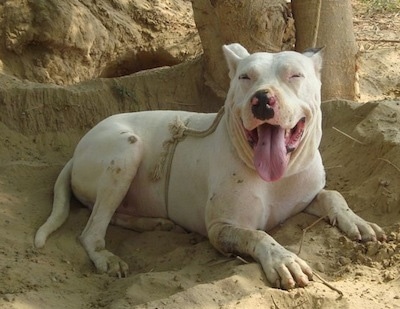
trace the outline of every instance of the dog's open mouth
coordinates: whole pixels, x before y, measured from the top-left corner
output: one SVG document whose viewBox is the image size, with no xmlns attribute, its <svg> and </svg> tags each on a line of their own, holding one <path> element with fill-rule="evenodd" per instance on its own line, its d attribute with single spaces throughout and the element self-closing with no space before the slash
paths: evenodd
<svg viewBox="0 0 400 309">
<path fill-rule="evenodd" d="M 254 165 L 261 178 L 267 181 L 276 181 L 282 177 L 288 165 L 291 153 L 299 146 L 305 127 L 305 118 L 303 118 L 291 129 L 284 129 L 280 126 L 276 126 L 265 123 L 250 131 L 245 129 L 247 139 L 254 152 Z"/>
</svg>

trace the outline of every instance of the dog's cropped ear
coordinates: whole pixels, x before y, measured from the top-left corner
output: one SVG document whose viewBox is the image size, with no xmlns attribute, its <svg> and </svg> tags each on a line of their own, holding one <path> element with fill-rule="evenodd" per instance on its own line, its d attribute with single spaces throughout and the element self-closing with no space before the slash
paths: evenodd
<svg viewBox="0 0 400 309">
<path fill-rule="evenodd" d="M 322 48 L 311 48 L 304 51 L 303 54 L 304 55 L 311 58 L 314 64 L 314 68 L 319 79 L 320 78 L 323 60 L 323 56 L 325 47 L 320 47 Z"/>
<path fill-rule="evenodd" d="M 229 71 L 229 77 L 232 79 L 235 75 L 237 67 L 238 62 L 242 59 L 250 55 L 248 51 L 241 45 L 237 43 L 227 45 L 223 45 L 223 51 L 228 65 Z"/>
</svg>

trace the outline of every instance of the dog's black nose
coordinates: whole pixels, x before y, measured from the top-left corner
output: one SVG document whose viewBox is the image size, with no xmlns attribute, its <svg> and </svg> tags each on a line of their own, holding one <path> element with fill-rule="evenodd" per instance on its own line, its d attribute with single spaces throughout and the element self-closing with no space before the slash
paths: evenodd
<svg viewBox="0 0 400 309">
<path fill-rule="evenodd" d="M 260 90 L 255 93 L 251 100 L 252 108 L 253 115 L 258 119 L 263 120 L 270 119 L 274 117 L 274 110 L 272 107 L 275 103 L 275 99 L 273 98 L 269 98 L 267 92 Z"/>
</svg>

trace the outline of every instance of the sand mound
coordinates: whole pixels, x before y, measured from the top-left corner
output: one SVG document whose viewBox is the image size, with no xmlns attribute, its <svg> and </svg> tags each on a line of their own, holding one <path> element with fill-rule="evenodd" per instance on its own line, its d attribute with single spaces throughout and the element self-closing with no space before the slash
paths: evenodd
<svg viewBox="0 0 400 309">
<path fill-rule="evenodd" d="M 52 0 L 42 1 L 21 0 L 21 1 L 3 1 L 0 5 L 0 60 L 0 71 L 25 79 L 44 83 L 71 84 L 99 77 L 113 77 L 127 75 L 138 71 L 166 65 L 174 65 L 197 55 L 202 51 L 199 37 L 194 23 L 190 1 L 185 0 L 163 1 L 126 1 L 120 0 L 106 1 L 102 0 L 94 1 L 75 0 L 67 1 Z"/>
</svg>

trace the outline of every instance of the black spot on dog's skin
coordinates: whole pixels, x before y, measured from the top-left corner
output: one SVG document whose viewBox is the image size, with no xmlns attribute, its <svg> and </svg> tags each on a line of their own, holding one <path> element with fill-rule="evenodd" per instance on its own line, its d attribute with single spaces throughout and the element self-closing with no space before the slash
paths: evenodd
<svg viewBox="0 0 400 309">
<path fill-rule="evenodd" d="M 137 138 L 133 135 L 132 135 L 128 137 L 128 142 L 131 144 L 135 143 L 137 140 Z"/>
</svg>

